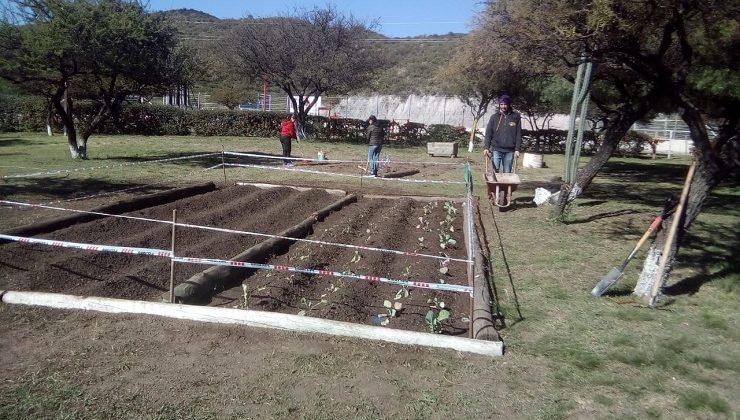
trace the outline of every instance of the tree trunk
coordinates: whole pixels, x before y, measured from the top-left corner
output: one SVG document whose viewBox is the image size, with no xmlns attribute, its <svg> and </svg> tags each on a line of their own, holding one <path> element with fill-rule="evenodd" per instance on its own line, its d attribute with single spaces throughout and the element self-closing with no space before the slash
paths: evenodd
<svg viewBox="0 0 740 420">
<path fill-rule="evenodd" d="M 696 171 L 690 185 L 687 200 L 684 220 L 678 227 L 676 239 L 669 252 L 665 273 L 660 279 L 656 278 L 658 274 L 657 269 L 666 234 L 665 230 L 658 233 L 649 251 L 637 284 L 633 293 L 642 297 L 649 298 L 653 284 L 659 282 L 661 289 L 665 284 L 676 257 L 682 245 L 684 235 L 699 214 L 711 190 L 729 174 L 734 173 L 739 168 L 740 145 L 738 145 L 738 118 L 727 120 L 719 133 L 718 137 L 713 143 L 709 140 L 705 124 L 699 113 L 689 105 L 685 105 L 681 110 L 682 117 L 689 127 L 696 154 Z"/>
<path fill-rule="evenodd" d="M 476 136 L 477 126 L 481 116 L 479 115 L 473 118 L 468 148 L 468 152 L 472 153 L 474 148 L 475 134 Z"/>
<path fill-rule="evenodd" d="M 75 126 L 73 114 L 73 100 L 68 96 L 66 87 L 60 86 L 52 97 L 52 103 L 57 113 L 61 118 L 68 144 L 70 154 L 73 159 L 87 159 L 86 149 L 80 150 L 78 143 L 76 127 Z"/>
<path fill-rule="evenodd" d="M 565 211 L 566 206 L 577 198 L 591 183 L 593 179 L 613 154 L 619 142 L 627 132 L 634 122 L 638 120 L 637 116 L 633 114 L 623 115 L 608 128 L 603 141 L 596 152 L 585 166 L 577 172 L 575 183 L 573 185 L 567 184 L 562 184 L 557 204 L 553 209 L 552 214 L 552 218 L 561 219 Z"/>
</svg>

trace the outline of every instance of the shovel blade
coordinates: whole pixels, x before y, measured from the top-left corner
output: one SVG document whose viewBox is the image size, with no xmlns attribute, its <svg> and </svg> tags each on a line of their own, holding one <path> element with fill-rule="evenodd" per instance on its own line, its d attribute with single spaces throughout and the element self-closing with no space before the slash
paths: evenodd
<svg viewBox="0 0 740 420">
<path fill-rule="evenodd" d="M 591 292 L 592 295 L 598 297 L 602 295 L 615 283 L 619 280 L 623 273 L 615 267 L 600 280 L 596 285 Z"/>
</svg>

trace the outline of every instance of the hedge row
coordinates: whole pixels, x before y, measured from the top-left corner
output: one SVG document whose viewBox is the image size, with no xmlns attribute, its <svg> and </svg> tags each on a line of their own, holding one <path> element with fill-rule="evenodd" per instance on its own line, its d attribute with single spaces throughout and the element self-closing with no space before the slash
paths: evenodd
<svg viewBox="0 0 740 420">
<path fill-rule="evenodd" d="M 286 115 L 279 113 L 224 110 L 185 110 L 173 107 L 134 103 L 125 105 L 117 116 L 107 120 L 94 131 L 100 134 L 158 135 L 239 136 L 270 137 L 279 135 L 280 120 Z M 0 131 L 45 131 L 46 105 L 44 99 L 33 97 L 0 96 Z M 429 127 L 416 123 L 398 124 L 380 119 L 379 124 L 386 126 L 391 141 L 408 144 L 421 144 L 427 141 L 466 141 L 467 137 L 463 129 L 444 125 L 433 125 Z M 316 140 L 335 141 L 365 142 L 366 120 L 342 118 L 336 119 L 311 115 L 304 128 L 307 134 Z M 79 101 L 73 104 L 79 131 L 91 122 L 97 110 L 95 103 Z M 55 130 L 62 131 L 59 119 L 54 119 L 51 124 Z"/>
<path fill-rule="evenodd" d="M 109 119 L 95 131 L 100 134 L 159 135 L 180 136 L 184 135 L 265 137 L 278 136 L 280 121 L 285 115 L 279 113 L 224 110 L 185 110 L 173 107 L 134 103 L 125 105 L 117 117 Z M 41 98 L 0 95 L 0 131 L 45 131 L 46 112 L 46 102 Z M 469 134 L 464 128 L 438 124 L 428 126 L 418 123 L 400 124 L 386 120 L 379 120 L 379 124 L 387 129 L 389 141 L 400 144 L 419 145 L 429 141 L 456 142 L 463 147 L 467 146 Z M 346 118 L 335 119 L 311 115 L 304 128 L 310 138 L 318 141 L 365 142 L 366 121 Z M 523 151 L 564 152 L 567 131 L 550 129 L 537 131 L 523 130 Z M 625 153 L 637 153 L 651 144 L 651 138 L 638 133 L 629 132 L 619 149 Z M 75 114 L 79 123 L 78 132 L 90 122 L 96 111 L 95 104 L 80 101 L 75 104 Z M 599 144 L 592 132 L 586 132 L 583 141 L 583 153 L 594 152 Z M 59 120 L 53 120 L 53 128 L 61 132 Z"/>
</svg>

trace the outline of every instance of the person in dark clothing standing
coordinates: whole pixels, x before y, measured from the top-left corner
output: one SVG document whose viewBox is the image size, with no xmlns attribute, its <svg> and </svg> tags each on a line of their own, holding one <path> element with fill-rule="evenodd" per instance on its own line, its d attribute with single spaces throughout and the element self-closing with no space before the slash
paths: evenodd
<svg viewBox="0 0 740 420">
<path fill-rule="evenodd" d="M 513 111 L 511 107 L 511 99 L 507 94 L 500 97 L 498 102 L 499 108 L 490 118 L 485 131 L 484 150 L 484 155 L 492 160 L 494 173 L 498 173 L 503 162 L 503 173 L 511 173 L 513 158 L 519 156 L 522 141 L 521 122 L 521 117 L 519 113 Z"/>
<path fill-rule="evenodd" d="M 291 153 L 291 140 L 296 138 L 295 118 L 291 113 L 286 119 L 281 122 L 280 127 L 280 140 L 282 147 L 282 156 L 286 158 L 290 157 Z M 284 159 L 283 162 L 284 166 L 293 166 L 293 162 L 289 159 Z"/>
<path fill-rule="evenodd" d="M 372 114 L 368 119 L 369 125 L 367 129 L 366 136 L 369 142 L 368 157 L 368 169 L 371 175 L 377 177 L 379 156 L 385 137 L 385 130 L 377 124 L 377 118 Z"/>
</svg>

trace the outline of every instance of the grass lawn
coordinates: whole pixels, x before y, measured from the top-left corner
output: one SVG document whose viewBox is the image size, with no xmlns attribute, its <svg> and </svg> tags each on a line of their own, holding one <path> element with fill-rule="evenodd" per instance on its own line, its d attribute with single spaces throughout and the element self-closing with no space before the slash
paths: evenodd
<svg viewBox="0 0 740 420">
<path fill-rule="evenodd" d="M 98 321 L 116 325 L 120 321 L 110 316 L 70 314 L 5 305 L 0 306 L 0 353 L 12 354 L 15 345 L 32 336 L 52 345 L 38 348 L 38 359 L 27 353 L 1 359 L 11 366 L 0 374 L 0 418 L 243 418 L 248 417 L 359 418 L 736 418 L 740 410 L 740 316 L 739 303 L 740 189 L 737 185 L 719 185 L 707 200 L 704 210 L 687 235 L 665 293 L 654 310 L 644 307 L 631 295 L 647 245 L 626 269 L 623 278 L 601 299 L 588 293 L 600 278 L 621 262 L 661 208 L 666 194 L 680 192 L 689 163 L 686 159 L 613 158 L 584 197 L 570 207 L 563 223 L 549 219 L 549 208 L 530 205 L 536 186 L 552 186 L 551 179 L 562 175 L 562 156 L 546 155 L 547 168 L 520 170 L 524 183 L 515 194 L 516 209 L 500 213 L 485 200 L 482 154 L 477 150 L 472 155 L 463 150 L 456 162 L 468 157 L 473 165 L 474 193 L 480 197 L 480 211 L 492 260 L 493 284 L 506 322 L 501 334 L 507 348 L 503 358 L 495 359 L 348 340 L 302 337 L 295 334 L 270 334 L 259 344 L 241 342 L 222 351 L 217 346 L 189 356 L 194 364 L 220 374 L 190 386 L 185 393 L 149 393 L 126 385 L 138 381 L 168 381 L 165 364 L 141 364 L 158 356 L 154 338 L 137 344 L 126 336 L 119 345 L 98 348 L 94 339 L 68 338 L 80 321 L 95 331 Z M 156 190 L 159 186 L 207 181 L 223 182 L 223 171 L 202 171 L 222 160 L 219 155 L 204 160 L 118 166 L 123 164 L 222 151 L 281 153 L 278 139 L 177 137 L 92 136 L 88 162 L 71 161 L 64 138 L 31 133 L 0 133 L 0 176 L 64 169 L 77 171 L 32 178 L 5 178 L 0 186 L 1 199 L 44 202 L 130 189 L 103 199 Z M 324 185 L 351 190 L 360 189 L 357 180 L 255 169 L 228 169 L 227 180 Z M 365 145 L 305 141 L 294 146 L 293 155 L 311 157 L 324 150 L 330 159 L 366 159 Z M 385 193 L 432 195 L 463 195 L 464 187 L 386 183 L 368 188 Z M 384 146 L 383 153 L 395 160 L 452 162 L 449 158 L 428 158 L 423 148 Z M 428 179 L 462 180 L 462 167 L 434 166 L 425 173 Z M 31 220 L 16 210 L 0 209 L 0 228 L 9 228 Z M 85 366 L 84 354 L 95 349 L 111 353 L 110 367 Z M 64 206 L 90 208 L 95 200 L 67 201 Z M 189 340 L 206 342 L 212 327 Z M 67 347 L 54 353 L 58 359 L 47 356 L 62 343 Z M 220 343 L 232 343 L 223 334 Z"/>
</svg>

